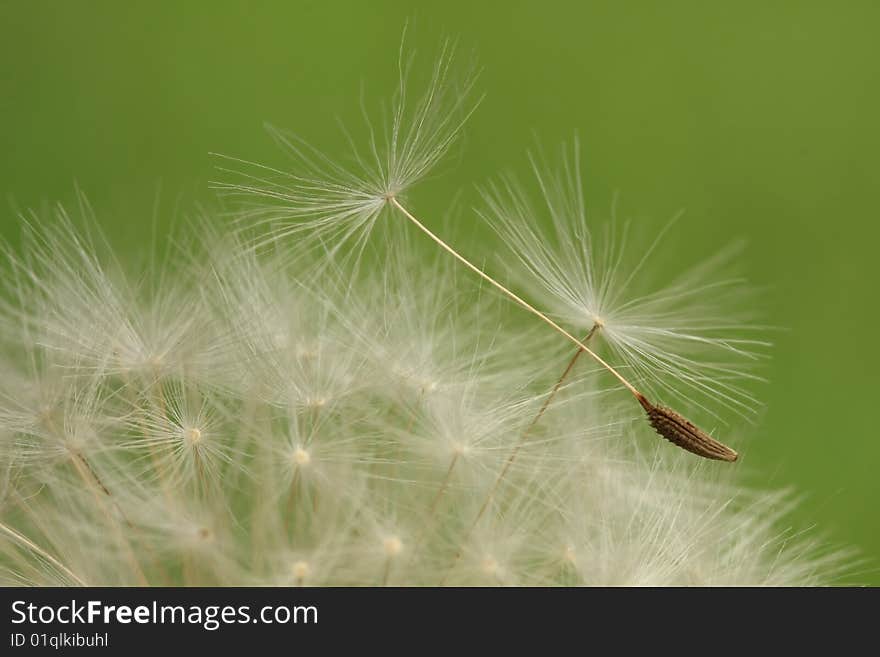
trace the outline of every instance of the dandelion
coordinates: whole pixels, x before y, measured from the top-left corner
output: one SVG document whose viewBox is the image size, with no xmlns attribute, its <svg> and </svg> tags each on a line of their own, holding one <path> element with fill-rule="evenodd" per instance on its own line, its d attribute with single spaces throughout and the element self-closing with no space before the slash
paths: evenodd
<svg viewBox="0 0 880 657">
<path fill-rule="evenodd" d="M 649 263 L 664 237 L 665 229 L 647 246 L 638 260 L 628 264 L 625 249 L 633 238 L 628 223 L 618 232 L 614 223 L 606 227 L 601 241 L 595 237 L 585 205 L 579 159 L 577 139 L 570 149 L 563 146 L 559 165 L 554 167 L 541 156 L 531 156 L 532 169 L 540 192 L 540 207 L 536 207 L 517 180 L 509 175 L 483 189 L 486 209 L 480 212 L 496 230 L 523 270 L 520 279 L 554 305 L 556 318 L 604 343 L 656 398 L 662 390 L 705 410 L 708 400 L 749 418 L 758 402 L 738 382 L 758 379 L 749 370 L 768 343 L 740 335 L 761 329 L 742 308 L 749 297 L 743 279 L 725 273 L 737 249 L 727 249 L 686 272 L 667 285 L 650 288 L 643 283 Z"/>
<path fill-rule="evenodd" d="M 138 454 L 147 465 L 147 470 L 165 478 L 168 485 L 184 485 L 195 484 L 201 487 L 217 485 L 222 477 L 225 467 L 236 464 L 232 446 L 224 444 L 225 433 L 219 429 L 220 415 L 229 412 L 213 405 L 203 391 L 188 387 L 178 379 L 161 384 L 154 396 L 140 402 L 128 414 L 125 424 L 129 437 L 121 440 L 121 447 L 133 455 Z"/>
<path fill-rule="evenodd" d="M 351 585 L 686 583 L 813 583 L 833 576 L 839 563 L 818 539 L 778 537 L 774 527 L 782 507 L 754 503 L 748 494 L 660 451 L 635 451 L 631 421 L 590 371 L 562 385 L 500 482 L 498 474 L 547 397 L 545 384 L 522 365 L 547 351 L 532 331 L 506 326 L 498 338 L 499 319 L 479 290 L 462 297 L 463 314 L 426 296 L 395 266 L 384 279 L 366 278 L 342 292 L 337 285 L 307 289 L 316 281 L 270 265 L 243 246 L 230 251 L 218 252 L 205 306 L 215 341 L 246 380 L 209 387 L 184 372 L 158 381 L 122 380 L 114 371 L 58 370 L 72 355 L 49 349 L 40 352 L 44 365 L 34 370 L 19 362 L 13 380 L 31 381 L 16 397 L 8 386 L 0 402 L 5 467 L 0 572 L 6 583 L 52 584 Z M 339 387 L 325 406 L 309 405 L 301 394 L 324 379 L 298 368 L 267 367 L 267 363 L 295 362 L 297 340 L 324 336 L 336 361 L 325 360 Z M 285 289 L 286 305 L 254 303 L 251 326 L 262 326 L 266 341 L 229 329 L 242 323 L 242 295 L 229 293 L 245 284 L 248 290 Z M 392 371 L 389 355 L 403 350 L 407 331 L 424 338 L 422 356 L 406 378 Z M 40 400 L 50 400 L 67 432 L 57 435 L 39 429 Z M 4 353 L 25 355 L 35 348 L 26 331 L 3 332 Z M 343 300 L 354 295 L 370 301 L 345 318 Z M 86 469 L 71 456 L 79 451 L 108 491 L 101 493 Z M 275 326 L 303 326 L 281 341 L 270 341 Z M 409 381 L 427 377 L 438 382 L 430 391 Z M 434 261 L 423 264 L 448 278 L 451 271 Z M 203 277 L 204 267 L 195 267 L 181 277 Z M 41 380 L 38 373 L 60 371 L 65 375 Z M 266 389 L 291 381 L 279 395 Z M 251 265 L 220 268 L 219 262 Z"/>
<path fill-rule="evenodd" d="M 478 267 L 432 231 L 402 203 L 403 194 L 441 159 L 454 141 L 463 123 L 449 121 L 466 102 L 472 81 L 445 107 L 452 53 L 445 45 L 428 87 L 418 104 L 410 123 L 406 121 L 405 102 L 406 78 L 401 65 L 400 92 L 382 156 L 373 135 L 370 144 L 373 160 L 365 160 L 354 149 L 354 158 L 367 174 L 352 174 L 317 153 L 324 166 L 317 166 L 290 140 L 281 141 L 295 156 L 303 171 L 284 175 L 273 171 L 283 182 L 273 182 L 263 177 L 249 176 L 252 184 L 220 184 L 221 189 L 276 201 L 260 210 L 243 212 L 243 219 L 253 225 L 268 221 L 286 226 L 272 233 L 271 241 L 303 231 L 325 245 L 330 241 L 330 260 L 342 245 L 354 239 L 356 255 L 362 253 L 367 236 L 386 207 L 402 216 L 450 256 L 525 310 L 538 318 L 577 346 L 577 354 L 586 353 L 618 380 L 643 407 L 657 432 L 674 444 L 702 457 L 735 462 L 738 453 L 719 442 L 671 409 L 653 403 L 625 377 L 589 347 L 553 319 Z M 663 371 L 698 388 L 712 388 L 693 373 L 694 367 L 686 365 L 673 370 L 670 364 L 677 355 L 640 346 L 632 339 L 636 332 L 631 330 L 629 343 L 619 338 L 613 343 L 633 361 L 637 356 L 648 364 L 640 367 Z M 548 253 L 543 262 L 559 275 L 553 288 L 567 286 L 560 263 L 551 260 Z M 715 366 L 719 389 L 736 390 L 721 381 L 731 372 L 721 366 Z M 592 327 L 604 327 L 604 314 L 591 313 Z M 645 330 L 669 337 L 669 329 L 648 326 Z M 562 198 L 562 206 L 572 203 L 578 209 L 581 198 Z M 686 341 L 694 337 L 673 332 L 671 337 Z M 734 342 L 708 341 L 735 349 Z M 573 172 L 568 171 L 562 184 L 572 183 Z M 519 241 L 525 243 L 538 236 L 531 235 Z M 581 191 L 577 179 L 574 190 Z M 610 331 L 620 330 L 617 323 Z M 529 266 L 529 258 L 520 258 Z"/>
<path fill-rule="evenodd" d="M 654 443 L 642 444 L 632 404 L 619 398 L 619 383 L 637 397 L 655 429 L 678 445 L 709 458 L 733 460 L 737 455 L 680 415 L 643 395 L 722 401 L 721 410 L 744 411 L 753 401 L 740 391 L 740 370 L 726 362 L 748 358 L 756 344 L 724 336 L 727 303 L 699 274 L 646 294 L 632 289 L 647 263 L 626 269 L 597 255 L 583 225 L 578 186 L 540 174 L 561 246 L 539 233 L 517 187 L 497 186 L 487 191 L 488 210 L 550 310 L 543 311 L 466 259 L 412 214 L 406 194 L 448 154 L 471 110 L 472 78 L 453 84 L 451 46 L 446 46 L 423 94 L 411 103 L 406 63 L 387 129 L 345 167 L 293 137 L 282 137 L 299 168 L 292 174 L 254 166 L 245 183 L 223 187 L 253 199 L 243 218 L 256 235 L 224 234 L 208 215 L 173 246 L 178 257 L 138 270 L 115 261 L 105 242 L 75 229 L 71 217 L 59 208 L 52 223 L 29 222 L 21 250 L 7 249 L 0 306 L 0 582 L 18 585 L 301 586 L 454 585 L 807 585 L 831 582 L 852 568 L 851 554 L 829 548 L 819 535 L 780 533 L 777 528 L 795 499 L 787 493 L 750 491 L 706 462 Z M 509 321 L 508 308 L 485 284 L 547 323 L 577 347 L 573 356 L 532 327 Z M 369 232 L 387 229 L 393 241 L 375 251 L 377 268 L 364 267 Z M 410 247 L 402 227 L 412 225 L 440 247 L 427 256 Z M 460 265 L 479 277 L 459 280 Z"/>
<path fill-rule="evenodd" d="M 290 173 L 246 161 L 224 158 L 240 167 L 232 173 L 245 178 L 241 183 L 216 183 L 229 196 L 251 200 L 255 197 L 265 201 L 244 209 L 242 219 L 247 225 L 264 229 L 257 241 L 259 245 L 275 243 L 278 239 L 293 236 L 317 239 L 323 244 L 332 244 L 330 255 L 349 242 L 356 253 L 363 249 L 365 239 L 385 210 L 431 172 L 456 143 L 462 127 L 478 103 L 471 100 L 476 73 L 453 78 L 454 44 L 445 41 L 441 47 L 425 90 L 413 99 L 409 87 L 413 57 L 406 57 L 403 42 L 398 63 L 399 82 L 388 122 L 379 133 L 367 118 L 367 127 L 370 137 L 366 148 L 358 149 L 350 139 L 352 167 L 343 167 L 295 135 L 270 127 L 270 132 L 291 158 L 297 171 Z"/>
<path fill-rule="evenodd" d="M 103 242 L 88 204 L 81 199 L 81 220 L 88 229 L 78 230 L 70 214 L 60 206 L 47 218 L 34 214 L 22 218 L 25 259 L 6 249 L 11 272 L 4 309 L 19 331 L 26 332 L 32 347 L 52 355 L 52 362 L 69 373 L 111 374 L 127 385 L 148 386 L 183 370 L 190 379 L 215 380 L 218 368 L 224 364 L 222 336 L 210 335 L 216 327 L 211 322 L 196 288 L 162 270 L 141 272 L 150 284 L 127 276 L 122 265 L 113 259 L 98 260 L 99 245 Z M 49 226 L 41 230 L 35 227 L 41 224 Z"/>
</svg>

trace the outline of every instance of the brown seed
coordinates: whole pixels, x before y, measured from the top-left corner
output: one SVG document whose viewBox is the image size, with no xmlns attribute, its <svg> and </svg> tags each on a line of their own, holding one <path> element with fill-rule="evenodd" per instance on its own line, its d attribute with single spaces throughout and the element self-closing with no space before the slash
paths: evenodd
<svg viewBox="0 0 880 657">
<path fill-rule="evenodd" d="M 737 461 L 738 453 L 716 440 L 675 411 L 661 406 L 654 405 L 642 396 L 638 399 L 645 410 L 652 427 L 663 437 L 685 450 L 705 458 L 730 462 Z"/>
</svg>

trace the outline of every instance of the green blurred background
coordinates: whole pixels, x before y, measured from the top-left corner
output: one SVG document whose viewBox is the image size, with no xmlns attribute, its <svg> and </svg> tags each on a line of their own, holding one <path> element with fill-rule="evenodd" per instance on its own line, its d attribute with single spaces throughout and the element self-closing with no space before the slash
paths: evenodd
<svg viewBox="0 0 880 657">
<path fill-rule="evenodd" d="M 213 151 L 271 163 L 283 161 L 262 127 L 264 122 L 292 129 L 335 154 L 340 142 L 335 115 L 357 127 L 359 85 L 377 102 L 393 87 L 402 26 L 410 19 L 417 49 L 432 52 L 443 34 L 458 37 L 464 54 L 475 53 L 484 69 L 479 85 L 487 97 L 470 124 L 462 154 L 420 193 L 419 206 L 440 208 L 451 193 L 464 189 L 464 222 L 474 185 L 506 168 L 523 169 L 524 153 L 537 136 L 546 145 L 580 134 L 591 207 L 607 210 L 616 191 L 625 212 L 658 229 L 681 207 L 687 213 L 668 243 L 694 256 L 740 236 L 749 240 L 743 263 L 750 279 L 764 288 L 768 323 L 781 328 L 761 396 L 768 404 L 746 449 L 742 472 L 757 485 L 792 486 L 808 496 L 793 525 L 817 525 L 839 543 L 854 544 L 875 561 L 856 579 L 880 584 L 880 525 L 876 415 L 878 242 L 880 174 L 880 3 L 868 1 L 608 2 L 391 2 L 126 2 L 0 1 L 0 234 L 14 241 L 19 228 L 15 210 L 50 200 L 73 201 L 75 183 L 85 192 L 114 243 L 134 251 L 148 239 L 155 206 L 165 222 L 212 198 Z M 492 239 L 478 230 L 473 239 Z"/>
</svg>

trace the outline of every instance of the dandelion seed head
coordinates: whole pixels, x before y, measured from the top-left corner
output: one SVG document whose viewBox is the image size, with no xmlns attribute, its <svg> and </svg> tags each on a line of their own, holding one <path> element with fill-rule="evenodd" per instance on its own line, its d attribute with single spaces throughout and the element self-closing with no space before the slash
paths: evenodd
<svg viewBox="0 0 880 657">
<path fill-rule="evenodd" d="M 759 404 L 749 387 L 761 379 L 753 371 L 769 344 L 756 333 L 763 328 L 751 315 L 749 297 L 742 278 L 730 273 L 734 249 L 728 249 L 710 257 L 665 285 L 654 284 L 650 261 L 657 253 L 666 228 L 642 249 L 632 246 L 635 236 L 628 222 L 619 227 L 616 217 L 603 225 L 586 211 L 577 142 L 569 149 L 563 147 L 558 165 L 540 155 L 530 158 L 540 198 L 537 204 L 517 179 L 509 175 L 481 190 L 486 207 L 481 213 L 507 245 L 518 281 L 553 308 L 557 317 L 577 331 L 596 329 L 597 340 L 607 346 L 623 371 L 655 398 L 676 400 L 717 417 L 723 408 L 750 420 Z"/>
<path fill-rule="evenodd" d="M 2 353 L 29 355 L 13 364 L 14 377 L 0 383 L 1 500 L 27 500 L 20 515 L 3 517 L 64 567 L 52 566 L 25 544 L 0 541 L 3 581 L 67 585 L 79 579 L 96 584 L 308 585 L 447 584 L 473 585 L 714 584 L 798 584 L 825 581 L 836 573 L 842 558 L 818 538 L 779 534 L 776 528 L 789 498 L 755 493 L 662 451 L 645 449 L 634 437 L 631 407 L 621 410 L 596 369 L 580 364 L 531 432 L 496 488 L 496 478 L 570 355 L 524 333 L 503 331 L 492 308 L 479 293 L 455 295 L 448 268 L 428 269 L 431 294 L 403 257 L 376 278 L 347 286 L 325 277 L 322 283 L 243 247 L 233 247 L 214 268 L 200 311 L 211 324 L 205 353 L 225 354 L 221 379 L 211 386 L 201 379 L 208 370 L 187 367 L 125 381 L 117 366 L 94 369 L 91 351 L 45 349 L 19 330 L 4 332 Z M 486 509 L 470 533 L 466 532 L 493 486 Z M 613 321 L 604 315 L 603 333 Z"/>
<path fill-rule="evenodd" d="M 237 162 L 242 177 L 222 189 L 250 200 L 239 223 L 254 232 L 220 230 L 210 215 L 198 224 L 192 239 L 174 239 L 172 253 L 139 271 L 116 261 L 99 237 L 76 229 L 67 212 L 58 207 L 49 221 L 28 217 L 21 251 L 4 250 L 0 294 L 0 582 L 18 585 L 190 586 L 563 585 L 808 585 L 832 582 L 855 562 L 851 554 L 830 548 L 819 534 L 778 531 L 797 499 L 789 493 L 755 490 L 701 462 L 641 440 L 650 428 L 633 423 L 632 405 L 622 408 L 604 373 L 547 338 L 544 326 L 521 328 L 495 297 L 461 279 L 444 252 L 430 257 L 411 243 L 390 212 L 449 154 L 471 109 L 471 77 L 456 85 L 450 47 L 445 46 L 421 95 L 409 93 L 409 61 L 401 58 L 401 84 L 386 122 L 345 164 L 285 133 L 272 132 L 294 159 L 291 172 Z M 749 368 L 764 344 L 746 333 L 756 325 L 740 312 L 740 280 L 715 277 L 727 254 L 660 286 L 647 256 L 627 265 L 620 245 L 632 246 L 630 232 L 602 234 L 586 215 L 576 155 L 566 155 L 557 169 L 533 160 L 541 199 L 537 206 L 511 178 L 487 188 L 485 215 L 493 219 L 537 299 L 648 392 L 682 397 L 709 413 L 721 408 L 749 414 Z M 390 239 L 367 258 L 366 239 L 379 224 Z"/>
<path fill-rule="evenodd" d="M 432 172 L 456 142 L 464 124 L 479 102 L 471 99 L 476 75 L 467 71 L 454 75 L 455 47 L 447 41 L 442 46 L 431 73 L 420 94 L 411 91 L 412 61 L 402 52 L 398 66 L 399 80 L 392 107 L 377 129 L 364 111 L 369 141 L 359 146 L 350 141 L 352 166 L 345 166 L 334 161 L 295 134 L 272 128 L 269 132 L 293 161 L 294 170 L 285 171 L 231 158 L 223 158 L 221 169 L 236 174 L 240 182 L 218 182 L 220 191 L 243 201 L 242 221 L 245 226 L 261 228 L 258 247 L 295 236 L 299 239 L 321 244 L 332 244 L 331 253 L 335 255 L 342 245 L 351 245 L 356 256 L 362 251 L 366 239 L 390 201 L 402 195 Z"/>
</svg>

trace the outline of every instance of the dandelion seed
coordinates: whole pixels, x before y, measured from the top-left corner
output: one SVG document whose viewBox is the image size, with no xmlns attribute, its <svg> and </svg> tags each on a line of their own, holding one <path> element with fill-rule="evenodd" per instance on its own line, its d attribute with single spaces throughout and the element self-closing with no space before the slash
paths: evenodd
<svg viewBox="0 0 880 657">
<path fill-rule="evenodd" d="M 452 255 L 463 264 L 499 290 L 526 310 L 536 316 L 576 345 L 581 352 L 585 352 L 610 373 L 641 403 L 647 398 L 614 368 L 581 341 L 576 338 L 548 316 L 515 294 L 471 263 L 428 230 L 398 202 L 394 201 L 395 206 L 445 250 Z M 700 431 L 701 436 L 708 436 L 704 432 Z"/>
<path fill-rule="evenodd" d="M 588 347 L 544 313 L 517 295 L 472 263 L 429 229 L 400 202 L 400 193 L 417 177 L 386 175 L 379 159 L 378 180 L 384 183 L 370 187 L 335 165 L 315 171 L 315 175 L 305 177 L 289 174 L 289 179 L 304 184 L 304 189 L 293 187 L 285 189 L 259 178 L 256 186 L 225 186 L 240 192 L 281 199 L 287 202 L 280 215 L 287 220 L 317 215 L 319 219 L 294 223 L 282 236 L 301 230 L 308 230 L 337 245 L 334 250 L 356 234 L 360 248 L 379 214 L 386 205 L 398 212 L 451 256 L 523 308 L 537 317 L 575 344 L 581 352 L 585 352 L 614 376 L 640 401 L 646 398 L 625 377 Z M 411 142 L 403 141 L 405 153 L 418 152 L 426 118 L 430 119 L 437 110 L 434 103 L 443 87 L 449 62 L 441 57 L 429 90 L 417 115 L 417 126 L 410 134 Z M 439 120 L 432 139 L 427 140 L 428 146 L 438 142 L 442 147 L 426 148 L 423 158 L 432 165 L 445 153 L 461 125 L 457 124 L 451 129 L 447 120 Z M 402 114 L 399 110 L 392 128 L 392 143 L 396 146 Z M 591 316 L 594 325 L 605 324 L 606 320 L 600 313 Z M 299 196 L 307 199 L 305 205 L 289 204 Z M 421 174 L 428 170 L 428 165 L 414 168 Z M 269 210 L 274 220 L 278 220 L 278 209 Z M 296 147 L 288 143 L 293 152 L 301 154 Z M 322 234 L 329 228 L 333 233 L 327 237 Z M 373 142 L 372 150 L 374 154 L 378 152 Z M 341 200 L 343 204 L 341 211 L 337 207 Z M 251 213 L 247 218 L 253 220 Z"/>
<path fill-rule="evenodd" d="M 611 278 L 593 277 L 594 304 L 556 288 L 539 291 L 550 309 L 531 304 L 460 254 L 417 218 L 405 196 L 449 151 L 469 111 L 470 82 L 455 88 L 446 50 L 425 93 L 413 106 L 402 87 L 385 136 L 375 137 L 348 168 L 286 136 L 299 168 L 291 175 L 255 168 L 249 181 L 226 189 L 260 196 L 244 217 L 257 227 L 253 241 L 219 232 L 210 216 L 199 223 L 192 239 L 175 243 L 176 261 L 133 272 L 75 230 L 62 210 L 55 226 L 32 222 L 22 254 L 10 251 L 0 291 L 0 582 L 18 585 L 190 586 L 561 585 L 812 585 L 834 581 L 855 563 L 851 554 L 829 548 L 820 537 L 774 529 L 797 500 L 786 494 L 747 490 L 727 473 L 656 441 L 649 446 L 634 440 L 629 404 L 619 409 L 618 383 L 634 394 L 660 435 L 707 458 L 733 459 L 735 454 L 657 400 L 676 391 L 738 405 L 739 368 L 725 369 L 756 345 L 731 339 L 719 321 L 692 324 L 707 290 L 693 277 L 665 287 L 658 297 L 631 292 L 626 279 L 638 273 L 610 263 Z M 505 322 L 498 298 L 456 279 L 458 263 L 575 344 L 573 357 L 532 329 Z M 382 251 L 374 271 L 360 265 L 369 231 L 400 232 Z M 548 182 L 553 215 L 579 217 L 579 195 L 559 196 Z M 558 264 L 599 266 L 594 249 L 575 244 Z M 429 237 L 438 247 L 430 257 L 409 246 L 408 235 Z M 585 289 L 576 265 L 573 279 L 558 279 L 575 290 Z M 597 365 L 575 373 L 585 352 Z M 615 377 L 613 390 L 602 384 L 608 371 Z"/>
<path fill-rule="evenodd" d="M 717 441 L 677 413 L 668 408 L 656 406 L 646 400 L 640 399 L 652 426 L 662 436 L 671 442 L 688 451 L 706 458 L 727 461 L 735 461 L 739 457 L 735 451 Z"/>
<path fill-rule="evenodd" d="M 559 319 L 584 331 L 599 325 L 599 336 L 652 393 L 670 392 L 711 412 L 711 404 L 719 404 L 748 417 L 758 403 L 738 382 L 758 379 L 747 368 L 758 359 L 767 342 L 741 336 L 761 328 L 743 311 L 744 287 L 741 279 L 723 274 L 735 250 L 723 251 L 668 284 L 651 289 L 642 284 L 648 260 L 657 251 L 664 230 L 636 261 L 627 268 L 625 246 L 632 239 L 627 225 L 616 236 L 613 223 L 599 241 L 590 227 L 598 222 L 587 216 L 581 179 L 578 141 L 569 150 L 563 147 L 559 165 L 554 167 L 542 157 L 530 157 L 540 194 L 540 207 L 536 207 L 518 182 L 510 175 L 483 190 L 486 207 L 482 214 L 496 230 L 523 270 L 520 280 L 554 305 Z"/>
<path fill-rule="evenodd" d="M 661 452 L 637 452 L 628 425 L 600 390 L 578 381 L 577 394 L 541 414 L 539 424 L 492 495 L 487 495 L 515 445 L 548 397 L 521 364 L 548 352 L 530 333 L 500 332 L 493 312 L 461 313 L 423 296 L 406 267 L 391 267 L 381 285 L 367 281 L 370 291 L 346 318 L 333 283 L 324 292 L 319 331 L 284 331 L 285 338 L 268 347 L 269 333 L 290 320 L 264 326 L 265 342 L 226 328 L 245 324 L 233 289 L 262 289 L 277 276 L 290 296 L 290 306 L 255 304 L 261 318 L 286 317 L 278 308 L 309 308 L 315 297 L 289 270 L 237 265 L 215 270 L 208 306 L 216 335 L 234 336 L 231 362 L 242 374 L 275 371 L 283 383 L 281 362 L 323 362 L 334 374 L 328 379 L 291 367 L 284 394 L 270 395 L 252 380 L 206 388 L 184 372 L 136 391 L 111 373 L 55 379 L 51 367 L 15 367 L 30 388 L 3 381 L 0 419 L 17 475 L 9 479 L 1 519 L 57 561 L 0 540 L 0 577 L 8 583 L 73 584 L 70 573 L 89 584 L 314 585 L 453 584 L 474 585 L 812 583 L 834 575 L 841 555 L 825 551 L 820 541 L 780 538 L 772 526 L 785 507 L 776 496 L 748 498 L 736 486 L 713 482 L 698 468 L 688 468 Z M 405 350 L 407 330 L 424 337 L 428 348 L 409 376 L 439 383 L 427 391 L 389 371 L 389 355 Z M 112 495 L 96 503 L 95 490 L 57 467 L 70 460 L 71 444 L 81 449 Z M 44 430 L 47 410 L 71 438 L 67 448 Z M 28 345 L 28 335 L 13 330 L 0 336 L 5 344 Z M 52 350 L 42 354 L 53 366 L 70 355 Z M 471 533 L 467 530 L 487 496 L 490 502 Z M 334 360 L 322 355 L 329 330 Z M 450 286 L 449 269 L 430 270 Z M 329 328 L 354 326 L 361 316 L 360 333 Z M 253 256 L 244 250 L 233 253 L 240 262 Z M 317 382 L 337 380 L 335 391 Z M 657 410 L 657 417 L 672 419 L 671 411 Z M 16 347 L 3 353 L 38 353 Z M 312 403 L 326 393 L 327 404 Z"/>
<path fill-rule="evenodd" d="M 121 442 L 121 447 L 137 455 L 138 460 L 158 478 L 167 478 L 166 485 L 174 485 L 179 482 L 213 486 L 219 484 L 224 469 L 238 467 L 234 448 L 223 440 L 220 428 L 222 409 L 213 406 L 200 390 L 186 387 L 184 383 L 179 380 L 166 383 L 157 390 L 155 397 L 135 405 L 127 415 L 125 422 L 130 437 Z"/>
<path fill-rule="evenodd" d="M 246 178 L 244 183 L 216 183 L 219 190 L 246 200 L 261 198 L 264 202 L 242 211 L 242 220 L 247 226 L 264 228 L 256 245 L 263 246 L 294 235 L 330 245 L 331 256 L 350 241 L 356 254 L 362 251 L 366 237 L 374 227 L 383 210 L 430 173 L 456 142 L 462 127 L 478 103 L 470 100 L 476 75 L 465 75 L 457 85 L 451 75 L 455 47 L 448 41 L 442 45 L 425 91 L 413 102 L 408 87 L 412 58 L 407 59 L 402 44 L 399 62 L 399 84 L 389 124 L 381 137 L 367 120 L 370 137 L 365 154 L 352 145 L 352 156 L 357 168 L 348 169 L 336 163 L 298 137 L 272 128 L 271 133 L 293 160 L 298 169 L 291 173 L 227 157 L 232 163 L 246 167 L 245 172 L 231 171 Z"/>
<path fill-rule="evenodd" d="M 73 221 L 63 208 L 57 208 L 51 222 L 32 215 L 26 225 L 48 222 L 50 227 L 41 232 L 29 227 L 24 238 L 24 258 L 10 257 L 17 279 L 15 293 L 19 300 L 12 311 L 43 350 L 54 352 L 61 366 L 74 371 L 120 376 L 126 383 L 150 385 L 157 380 L 184 369 L 191 378 L 209 378 L 219 350 L 209 341 L 214 327 L 193 289 L 181 284 L 182 279 L 159 276 L 159 289 L 148 295 L 128 284 L 119 263 L 104 264 L 99 260 L 96 245 L 74 228 Z M 97 224 L 83 199 L 81 211 L 90 227 Z M 188 312 L 178 312 L 184 306 Z"/>
</svg>

